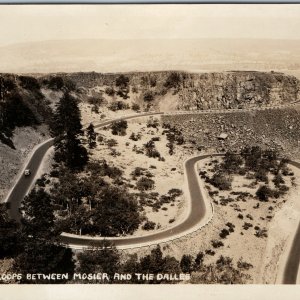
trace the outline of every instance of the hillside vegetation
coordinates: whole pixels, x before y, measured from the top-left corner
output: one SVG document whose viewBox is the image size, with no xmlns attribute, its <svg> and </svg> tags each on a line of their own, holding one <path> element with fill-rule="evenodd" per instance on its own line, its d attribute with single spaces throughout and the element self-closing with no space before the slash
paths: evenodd
<svg viewBox="0 0 300 300">
<path fill-rule="evenodd" d="M 0 141 L 14 149 L 15 147 L 12 141 L 13 133 L 16 127 L 32 126 L 36 126 L 41 124 L 50 117 L 51 111 L 46 100 L 45 99 L 40 90 L 40 85 L 35 78 L 27 76 L 18 76 L 6 74 L 7 75 L 0 75 Z"/>
</svg>

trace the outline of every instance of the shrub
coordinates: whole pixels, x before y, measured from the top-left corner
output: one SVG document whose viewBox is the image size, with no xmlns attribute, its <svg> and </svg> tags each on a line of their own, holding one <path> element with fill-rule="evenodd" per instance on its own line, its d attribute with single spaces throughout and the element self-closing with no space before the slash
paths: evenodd
<svg viewBox="0 0 300 300">
<path fill-rule="evenodd" d="M 229 230 L 228 230 L 224 228 L 225 229 L 222 229 L 220 234 L 218 235 L 223 239 L 224 239 L 230 234 Z"/>
<path fill-rule="evenodd" d="M 150 230 L 154 230 L 156 225 L 156 223 L 148 220 L 142 227 L 143 230 L 148 230 L 146 231 Z"/>
<path fill-rule="evenodd" d="M 275 175 L 273 181 L 275 186 L 278 187 L 282 184 L 286 183 L 285 182 L 281 174 L 279 173 Z"/>
<path fill-rule="evenodd" d="M 112 130 L 112 134 L 115 135 L 119 135 L 123 136 L 126 135 L 126 130 L 128 126 L 127 121 L 125 120 L 116 120 L 118 121 L 114 121 L 111 126 Z"/>
<path fill-rule="evenodd" d="M 214 256 L 215 255 L 215 251 L 214 251 L 210 249 L 208 250 L 206 250 L 205 253 L 209 255 Z"/>
<path fill-rule="evenodd" d="M 111 111 L 123 110 L 128 109 L 130 108 L 128 104 L 122 101 L 115 101 L 111 103 L 108 107 L 108 109 L 113 110 Z"/>
<path fill-rule="evenodd" d="M 256 180 L 263 182 L 268 183 L 267 171 L 263 169 L 258 169 L 260 170 L 256 171 L 255 176 Z"/>
<path fill-rule="evenodd" d="M 181 260 L 180 263 L 180 267 L 182 271 L 182 272 L 186 273 L 190 273 L 192 269 L 192 256 L 190 255 L 183 255 Z"/>
<path fill-rule="evenodd" d="M 214 176 L 210 179 L 210 183 L 217 188 L 221 190 L 230 190 L 231 188 L 231 181 L 229 177 L 222 173 L 218 172 L 213 175 Z"/>
<path fill-rule="evenodd" d="M 138 190 L 143 191 L 153 189 L 154 187 L 155 182 L 151 179 L 143 176 L 144 177 L 142 177 L 138 180 L 136 185 L 138 189 Z"/>
<path fill-rule="evenodd" d="M 154 93 L 151 91 L 146 91 L 143 96 L 144 101 L 149 102 L 153 101 L 154 99 Z"/>
<path fill-rule="evenodd" d="M 182 190 L 175 188 L 173 188 L 169 190 L 168 193 L 171 197 L 178 197 L 182 195 L 183 194 Z"/>
<path fill-rule="evenodd" d="M 241 269 L 250 270 L 248 269 L 253 268 L 253 265 L 242 260 L 242 259 L 241 257 L 237 263 L 237 267 Z"/>
<path fill-rule="evenodd" d="M 133 103 L 131 107 L 132 110 L 136 112 L 138 112 L 140 110 L 140 106 L 138 104 L 134 103 Z"/>
<path fill-rule="evenodd" d="M 179 73 L 173 72 L 171 73 L 170 73 L 166 80 L 166 82 L 164 84 L 165 87 L 169 89 L 170 88 L 176 88 L 180 85 L 181 81 L 181 78 Z"/>
<path fill-rule="evenodd" d="M 254 226 L 250 223 L 245 222 L 243 226 L 244 229 L 247 230 L 251 227 L 252 227 Z"/>
<path fill-rule="evenodd" d="M 267 237 L 268 237 L 267 230 L 268 229 L 263 228 L 265 229 L 262 229 L 258 228 L 255 233 L 255 236 L 260 238 Z"/>
<path fill-rule="evenodd" d="M 235 225 L 229 222 L 227 222 L 226 225 L 227 226 L 229 227 L 229 231 L 232 232 L 234 232 Z"/>
<path fill-rule="evenodd" d="M 141 176 L 145 174 L 143 173 L 147 170 L 144 168 L 140 167 L 136 167 L 132 173 L 131 174 L 133 177 L 133 179 L 136 179 L 136 177 L 140 177 Z"/>
<path fill-rule="evenodd" d="M 272 194 L 272 191 L 268 186 L 264 185 L 260 187 L 259 187 L 257 191 L 256 190 L 256 195 L 260 201 L 265 202 L 267 202 L 270 196 L 271 198 Z"/>
<path fill-rule="evenodd" d="M 115 95 L 115 91 L 112 87 L 108 87 L 105 89 L 105 93 L 109 96 L 114 96 Z"/>
<path fill-rule="evenodd" d="M 111 139 L 107 140 L 107 146 L 109 147 L 113 147 L 118 145 L 118 142 L 114 139 Z"/>
<path fill-rule="evenodd" d="M 156 118 L 151 117 L 147 122 L 147 128 L 155 128 L 159 127 L 159 123 L 160 124 L 158 119 Z"/>
<path fill-rule="evenodd" d="M 222 241 L 216 240 L 212 240 L 211 243 L 214 248 L 218 248 L 225 245 L 224 244 Z"/>
<path fill-rule="evenodd" d="M 129 139 L 134 140 L 132 141 L 136 141 L 140 140 L 141 137 L 140 134 L 131 133 L 131 136 L 130 134 Z"/>
</svg>

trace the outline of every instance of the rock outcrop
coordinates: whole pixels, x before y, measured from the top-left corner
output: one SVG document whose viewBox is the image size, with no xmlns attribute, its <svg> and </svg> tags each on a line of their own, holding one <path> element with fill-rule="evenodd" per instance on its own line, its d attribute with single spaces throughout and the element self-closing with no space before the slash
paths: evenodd
<svg viewBox="0 0 300 300">
<path fill-rule="evenodd" d="M 230 71 L 232 72 L 208 73 L 166 72 L 151 72 L 129 73 L 123 74 L 129 78 L 129 85 L 131 90 L 135 90 L 137 95 L 142 96 L 145 92 L 150 90 L 154 95 L 153 106 L 159 108 L 161 103 L 165 101 L 170 101 L 173 97 L 176 102 L 176 109 L 181 110 L 229 109 L 234 108 L 245 108 L 270 105 L 273 106 L 289 103 L 300 100 L 300 82 L 296 77 L 286 75 L 282 73 L 272 72 L 240 71 Z M 114 86 L 117 78 L 121 74 L 103 74 L 91 72 L 93 73 L 82 73 L 60 74 L 60 76 L 69 78 L 76 83 L 78 87 L 92 88 L 96 86 L 103 87 Z"/>
</svg>

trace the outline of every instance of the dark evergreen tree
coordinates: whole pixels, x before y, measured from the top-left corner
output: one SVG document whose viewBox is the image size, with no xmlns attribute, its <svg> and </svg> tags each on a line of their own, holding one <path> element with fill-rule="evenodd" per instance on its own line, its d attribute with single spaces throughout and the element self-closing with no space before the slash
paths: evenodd
<svg viewBox="0 0 300 300">
<path fill-rule="evenodd" d="M 180 272 L 180 268 L 179 261 L 178 261 L 173 257 L 168 256 L 164 257 L 160 247 L 159 244 L 155 249 L 151 250 L 151 254 L 144 257 L 140 259 L 140 269 L 141 273 L 148 274 L 156 274 L 160 273 L 165 274 L 179 274 Z M 171 283 L 171 281 L 155 279 L 147 282 L 145 283 Z"/>
<path fill-rule="evenodd" d="M 141 218 L 138 209 L 138 205 L 136 200 L 132 194 L 130 194 L 123 190 L 111 186 L 109 187 L 103 187 L 103 188 L 99 196 L 98 203 L 95 208 L 92 218 L 92 225 L 93 223 L 99 235 L 99 233 L 103 236 L 113 236 L 125 234 L 132 234 L 139 226 L 141 222 Z"/>
<path fill-rule="evenodd" d="M 9 218 L 5 204 L 1 204 L 0 207 L 0 259 L 2 259 L 8 257 L 12 257 L 16 255 L 17 253 L 21 251 L 22 247 L 22 238 L 19 226 L 16 221 L 12 220 Z"/>
<path fill-rule="evenodd" d="M 91 122 L 90 124 L 87 128 L 86 130 L 86 134 L 88 139 L 88 142 L 89 146 L 91 149 L 96 147 L 97 143 L 96 145 L 96 140 L 97 134 L 94 130 L 94 126 Z"/>
<path fill-rule="evenodd" d="M 106 273 L 112 275 L 119 271 L 120 265 L 120 253 L 112 243 L 106 240 L 103 240 L 98 247 L 92 248 L 93 249 L 88 249 L 78 254 L 78 260 L 79 264 L 78 265 L 77 272 L 82 273 Z"/>
<path fill-rule="evenodd" d="M 117 120 L 119 121 L 114 121 L 111 126 L 112 130 L 112 134 L 115 135 L 119 135 L 123 136 L 126 135 L 126 130 L 128 126 L 127 121 L 125 120 Z"/>
<path fill-rule="evenodd" d="M 22 278 L 21 283 L 34 283 L 38 284 L 43 283 L 64 283 L 68 280 L 63 279 L 61 280 L 52 280 L 44 279 L 28 280 L 26 277 L 27 274 L 62 274 L 69 273 L 69 279 L 71 279 L 73 275 L 75 267 L 72 251 L 70 248 L 67 248 L 60 245 L 44 239 L 28 237 L 24 245 L 24 250 L 15 260 L 13 268 L 14 272 L 23 274 Z"/>
<path fill-rule="evenodd" d="M 65 163 L 67 167 L 73 170 L 81 170 L 88 161 L 88 155 L 86 149 L 82 146 L 80 137 L 81 138 L 83 134 L 80 112 L 76 99 L 66 92 L 59 102 L 57 106 L 56 112 L 52 124 L 52 132 L 55 137 L 55 148 L 56 152 L 54 157 L 57 162 Z"/>
<path fill-rule="evenodd" d="M 190 273 L 192 269 L 192 259 L 193 259 L 191 255 L 185 255 L 185 253 L 182 257 L 181 262 L 180 260 L 180 265 L 182 272 L 186 273 Z"/>
<path fill-rule="evenodd" d="M 49 194 L 44 191 L 44 189 L 33 189 L 28 196 L 25 197 L 22 203 L 21 209 L 23 214 L 22 222 L 23 226 L 22 230 L 28 235 L 35 237 L 42 237 L 49 238 L 54 236 L 54 213 L 53 208 L 51 202 L 51 198 Z"/>
</svg>

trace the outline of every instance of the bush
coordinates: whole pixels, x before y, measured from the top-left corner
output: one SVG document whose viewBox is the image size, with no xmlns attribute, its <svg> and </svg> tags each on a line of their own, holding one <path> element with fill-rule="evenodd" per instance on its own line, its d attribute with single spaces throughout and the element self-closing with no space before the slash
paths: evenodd
<svg viewBox="0 0 300 300">
<path fill-rule="evenodd" d="M 223 239 L 224 239 L 230 234 L 229 230 L 228 230 L 224 228 L 225 229 L 222 229 L 221 233 L 218 235 Z"/>
<path fill-rule="evenodd" d="M 182 190 L 175 188 L 173 188 L 169 190 L 168 193 L 171 197 L 178 197 L 182 195 L 183 194 Z"/>
<path fill-rule="evenodd" d="M 154 230 L 156 225 L 156 223 L 148 220 L 142 227 L 143 230 L 148 230 L 146 231 L 150 230 Z"/>
<path fill-rule="evenodd" d="M 214 248 L 218 248 L 224 246 L 224 243 L 222 241 L 216 240 L 212 240 L 211 243 Z"/>
<path fill-rule="evenodd" d="M 111 126 L 112 130 L 112 134 L 115 135 L 119 135 L 123 136 L 126 135 L 126 130 L 128 126 L 127 121 L 125 120 L 116 120 L 118 121 L 114 121 Z"/>
<path fill-rule="evenodd" d="M 140 167 L 136 167 L 132 173 L 131 174 L 133 177 L 133 179 L 136 179 L 136 177 L 140 177 L 141 176 L 145 174 L 143 173 L 147 170 L 144 168 Z"/>
<path fill-rule="evenodd" d="M 144 101 L 149 102 L 153 101 L 154 99 L 154 93 L 151 91 L 146 91 L 143 96 Z"/>
<path fill-rule="evenodd" d="M 171 73 L 170 73 L 164 84 L 165 87 L 169 89 L 170 88 L 178 88 L 178 86 L 179 86 L 181 82 L 181 78 L 179 73 L 173 72 Z"/>
<path fill-rule="evenodd" d="M 111 103 L 109 107 L 108 105 L 108 109 L 113 110 L 111 111 L 123 110 L 128 109 L 131 107 L 128 104 L 122 101 L 115 101 Z"/>
<path fill-rule="evenodd" d="M 253 265 L 244 261 L 243 262 L 241 258 L 240 258 L 237 264 L 237 267 L 241 269 L 250 270 L 248 269 L 253 268 Z"/>
<path fill-rule="evenodd" d="M 205 253 L 209 255 L 214 256 L 215 255 L 215 251 L 214 251 L 210 249 L 208 250 L 206 250 Z"/>
<path fill-rule="evenodd" d="M 141 191 L 150 190 L 154 188 L 155 183 L 152 179 L 142 176 L 144 177 L 142 177 L 137 181 L 136 185 L 138 189 L 139 190 Z"/>
<path fill-rule="evenodd" d="M 259 169 L 255 174 L 256 181 L 257 180 L 263 182 L 268 183 L 268 180 L 267 171 L 263 169 Z"/>
<path fill-rule="evenodd" d="M 180 263 L 180 267 L 183 273 L 190 273 L 192 269 L 192 256 L 190 255 L 183 255 L 181 260 Z"/>
<path fill-rule="evenodd" d="M 132 110 L 136 112 L 138 112 L 140 110 L 140 106 L 137 104 L 133 103 L 131 107 Z"/>
<path fill-rule="evenodd" d="M 210 179 L 210 183 L 214 186 L 220 190 L 230 190 L 231 188 L 231 181 L 229 177 L 222 173 L 218 172 L 213 175 L 214 176 Z"/>
<path fill-rule="evenodd" d="M 260 238 L 267 237 L 268 237 L 267 230 L 268 229 L 263 228 L 265 229 L 262 229 L 258 228 L 255 233 L 255 236 Z"/>
<path fill-rule="evenodd" d="M 278 187 L 282 184 L 286 183 L 285 182 L 281 174 L 279 173 L 275 175 L 273 181 L 275 186 Z"/>
<path fill-rule="evenodd" d="M 158 119 L 156 118 L 151 117 L 147 122 L 147 128 L 155 128 L 159 127 L 159 123 L 160 124 Z"/>
<path fill-rule="evenodd" d="M 267 202 L 270 196 L 271 198 L 272 194 L 272 191 L 268 186 L 264 185 L 260 187 L 259 187 L 257 191 L 256 190 L 256 195 L 260 201 L 265 202 Z"/>
<path fill-rule="evenodd" d="M 107 140 L 107 146 L 109 147 L 113 147 L 118 145 L 118 142 L 114 139 L 111 139 Z"/>
<path fill-rule="evenodd" d="M 114 96 L 115 95 L 115 91 L 112 87 L 108 87 L 105 89 L 105 93 L 109 96 Z"/>
<path fill-rule="evenodd" d="M 226 225 L 227 226 L 229 227 L 229 231 L 232 232 L 234 232 L 235 225 L 229 222 L 227 222 Z"/>
<path fill-rule="evenodd" d="M 247 230 L 251 227 L 252 227 L 254 226 L 250 223 L 245 222 L 243 226 L 244 229 Z"/>
<path fill-rule="evenodd" d="M 141 135 L 139 134 L 131 133 L 131 136 L 130 134 L 129 139 L 134 140 L 132 141 L 137 141 L 141 139 Z"/>
</svg>

